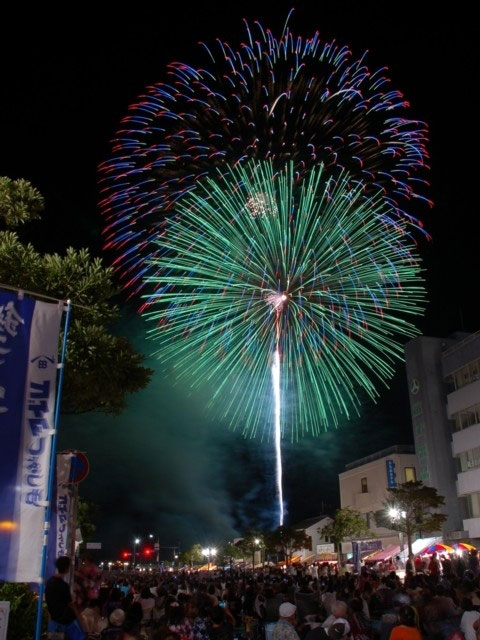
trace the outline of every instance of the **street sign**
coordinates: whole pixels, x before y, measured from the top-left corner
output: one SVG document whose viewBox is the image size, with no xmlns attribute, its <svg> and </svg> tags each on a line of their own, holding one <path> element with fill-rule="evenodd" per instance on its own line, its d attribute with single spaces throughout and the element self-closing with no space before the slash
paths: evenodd
<svg viewBox="0 0 480 640">
<path fill-rule="evenodd" d="M 79 483 L 85 479 L 89 472 L 89 463 L 87 458 L 84 453 L 77 451 L 73 451 L 74 455 L 71 462 L 70 482 L 75 483 Z"/>
<path fill-rule="evenodd" d="M 102 547 L 102 543 L 96 542 L 87 542 L 86 544 L 86 548 L 89 549 L 101 549 Z"/>
<path fill-rule="evenodd" d="M 155 551 L 159 551 L 160 547 L 159 543 L 155 543 L 154 545 L 154 549 Z"/>
</svg>

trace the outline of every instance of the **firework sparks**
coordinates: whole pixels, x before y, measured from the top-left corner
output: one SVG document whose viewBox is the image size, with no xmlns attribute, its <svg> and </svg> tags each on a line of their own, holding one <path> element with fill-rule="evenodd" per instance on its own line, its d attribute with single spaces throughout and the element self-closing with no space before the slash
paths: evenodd
<svg viewBox="0 0 480 640">
<path fill-rule="evenodd" d="M 375 381 L 385 382 L 393 373 L 393 360 L 402 357 L 403 349 L 399 336 L 413 336 L 418 332 L 407 319 L 422 312 L 424 292 L 419 261 L 407 222 L 392 221 L 391 210 L 381 196 L 364 199 L 362 185 L 351 186 L 351 179 L 346 175 L 336 182 L 326 177 L 322 167 L 313 168 L 305 181 L 297 185 L 293 163 L 281 171 L 274 171 L 273 162 L 250 162 L 200 182 L 197 190 L 178 203 L 178 215 L 163 222 L 155 262 L 157 293 L 151 300 L 148 315 L 157 325 L 151 332 L 159 342 L 158 356 L 173 363 L 179 375 L 191 379 L 194 386 L 214 383 L 213 403 L 222 405 L 230 423 L 251 435 L 269 430 L 264 407 L 272 414 L 269 372 L 272 355 L 278 350 L 281 360 L 282 431 L 287 427 L 292 438 L 336 425 L 341 414 L 347 416 L 359 405 L 358 389 L 376 398 Z M 245 203 L 252 193 L 264 192 L 276 216 L 245 216 Z"/>
<path fill-rule="evenodd" d="M 144 287 L 146 278 L 153 273 L 152 259 L 157 255 L 156 239 L 160 222 L 166 216 L 174 214 L 180 201 L 198 187 L 199 179 L 252 159 L 272 161 L 276 169 L 281 169 L 289 162 L 293 162 L 295 180 L 300 180 L 320 162 L 335 179 L 347 171 L 353 180 L 364 184 L 364 197 L 380 191 L 388 201 L 392 218 L 418 224 L 411 214 L 403 210 L 403 203 L 421 197 L 428 156 L 426 149 L 427 127 L 423 122 L 406 117 L 409 105 L 400 92 L 391 88 L 385 69 L 369 70 L 364 55 L 356 60 L 349 49 L 334 42 L 322 42 L 317 31 L 310 39 L 294 35 L 288 25 L 279 39 L 256 22 L 253 32 L 246 23 L 246 40 L 235 48 L 219 40 L 214 48 L 201 44 L 207 60 L 200 68 L 176 61 L 167 66 L 168 80 L 149 87 L 130 109 L 112 143 L 111 158 L 100 166 L 101 207 L 105 220 L 105 246 L 116 255 L 114 266 L 132 295 Z M 249 194 L 244 206 L 253 216 L 276 215 L 262 192 Z"/>
</svg>

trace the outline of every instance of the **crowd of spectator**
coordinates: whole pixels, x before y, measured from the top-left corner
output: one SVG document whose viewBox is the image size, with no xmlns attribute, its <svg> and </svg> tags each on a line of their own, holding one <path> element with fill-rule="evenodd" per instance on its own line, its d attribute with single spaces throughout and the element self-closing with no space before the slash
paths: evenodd
<svg viewBox="0 0 480 640">
<path fill-rule="evenodd" d="M 436 554 L 413 564 L 408 562 L 402 571 L 393 570 L 390 565 L 363 566 L 360 572 L 338 571 L 330 565 L 299 565 L 287 569 L 272 567 L 260 569 L 197 571 L 126 573 L 108 571 L 97 576 L 98 586 L 82 590 L 74 603 L 84 635 L 89 639 L 118 640 L 423 640 L 477 640 L 477 629 L 480 625 L 480 570 L 476 551 L 466 558 L 437 558 Z"/>
</svg>

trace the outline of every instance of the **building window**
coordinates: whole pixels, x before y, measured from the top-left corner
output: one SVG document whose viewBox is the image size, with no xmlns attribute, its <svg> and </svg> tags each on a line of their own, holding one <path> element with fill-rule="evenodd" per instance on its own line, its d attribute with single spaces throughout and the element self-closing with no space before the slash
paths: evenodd
<svg viewBox="0 0 480 640">
<path fill-rule="evenodd" d="M 452 416 L 452 420 L 454 421 L 454 425 L 453 429 L 456 433 L 456 431 L 460 431 L 480 422 L 480 404 L 476 404 L 461 411 L 457 413 Z"/>
<path fill-rule="evenodd" d="M 405 467 L 405 482 L 416 482 L 416 472 L 414 467 Z"/>
<path fill-rule="evenodd" d="M 472 381 L 478 380 L 480 376 L 479 375 L 479 361 L 477 360 L 470 365 L 470 376 Z"/>
<path fill-rule="evenodd" d="M 480 492 L 476 492 L 467 496 L 465 501 L 466 513 L 466 518 L 475 518 L 480 517 Z"/>
<path fill-rule="evenodd" d="M 448 389 L 451 390 L 452 386 L 457 390 L 468 384 L 469 384 L 479 379 L 480 375 L 480 361 L 478 359 L 456 371 L 450 376 L 448 376 L 446 380 Z"/>
<path fill-rule="evenodd" d="M 368 486 L 367 479 L 368 478 L 365 477 L 361 478 L 361 492 L 364 493 L 368 493 Z"/>
<path fill-rule="evenodd" d="M 475 448 L 461 453 L 457 456 L 457 472 L 464 472 L 469 470 L 480 466 L 480 446 Z"/>
<path fill-rule="evenodd" d="M 446 379 L 445 381 L 446 385 L 446 390 L 447 394 L 454 392 L 456 388 L 454 377 L 453 375 L 449 375 Z"/>
</svg>

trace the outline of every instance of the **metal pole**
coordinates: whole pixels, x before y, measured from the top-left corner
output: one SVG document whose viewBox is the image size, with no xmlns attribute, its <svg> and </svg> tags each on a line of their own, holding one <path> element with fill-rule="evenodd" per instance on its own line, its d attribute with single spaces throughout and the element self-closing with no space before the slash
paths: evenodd
<svg viewBox="0 0 480 640">
<path fill-rule="evenodd" d="M 40 577 L 35 636 L 35 640 L 40 640 L 41 636 L 43 611 L 43 603 L 45 587 L 45 579 L 47 555 L 48 539 L 50 527 L 52 507 L 51 505 L 55 473 L 56 461 L 57 430 L 59 419 L 61 399 L 63 384 L 68 333 L 70 321 L 71 307 L 71 300 L 67 300 L 63 341 L 61 353 L 61 360 L 58 366 L 59 372 L 54 415 L 54 432 L 52 438 L 50 457 L 50 463 L 47 494 L 47 505 L 45 514 L 44 533 Z"/>
</svg>

